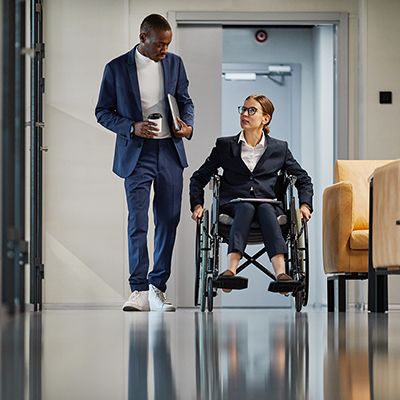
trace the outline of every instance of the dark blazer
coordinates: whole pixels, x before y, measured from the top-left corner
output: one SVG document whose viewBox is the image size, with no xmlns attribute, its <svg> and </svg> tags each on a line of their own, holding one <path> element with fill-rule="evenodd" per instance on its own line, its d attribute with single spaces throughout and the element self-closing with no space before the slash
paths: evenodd
<svg viewBox="0 0 400 400">
<path fill-rule="evenodd" d="M 223 168 L 223 174 L 221 178 L 220 195 L 220 206 L 238 197 L 278 198 L 275 189 L 279 171 L 285 171 L 289 174 L 297 177 L 295 185 L 298 191 L 300 204 L 305 203 L 312 207 L 313 187 L 311 179 L 307 173 L 293 157 L 286 142 L 266 135 L 267 148 L 263 154 L 252 172 L 248 168 L 241 158 L 241 143 L 238 142 L 240 134 L 235 136 L 218 138 L 212 152 L 205 162 L 192 176 L 190 182 L 190 200 L 192 212 L 195 205 L 204 203 L 204 188 L 214 174 L 216 174 L 219 168 Z"/>
<path fill-rule="evenodd" d="M 109 62 L 105 67 L 95 114 L 98 122 L 106 128 L 116 133 L 116 141 L 113 167 L 113 171 L 119 176 L 124 178 L 130 175 L 134 169 L 141 152 L 144 139 L 130 134 L 132 123 L 142 121 L 143 119 L 140 94 L 135 59 L 136 46 L 130 51 Z M 179 107 L 181 118 L 189 125 L 193 127 L 194 113 L 193 103 L 188 93 L 188 81 L 182 59 L 173 53 L 167 53 L 166 57 L 161 61 L 163 71 L 165 100 L 168 105 L 167 94 L 175 96 Z M 176 148 L 182 168 L 188 167 L 183 141 L 180 138 L 173 137 L 173 142 Z M 172 117 L 168 108 L 167 118 L 172 133 Z"/>
</svg>

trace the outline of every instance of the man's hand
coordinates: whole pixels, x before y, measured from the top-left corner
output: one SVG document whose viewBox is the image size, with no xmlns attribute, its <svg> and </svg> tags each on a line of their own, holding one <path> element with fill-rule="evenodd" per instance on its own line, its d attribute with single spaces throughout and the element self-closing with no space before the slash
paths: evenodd
<svg viewBox="0 0 400 400">
<path fill-rule="evenodd" d="M 152 138 L 158 135 L 159 129 L 157 128 L 157 124 L 151 121 L 148 120 L 140 122 L 136 122 L 134 125 L 134 134 L 137 136 L 145 138 Z"/>
<path fill-rule="evenodd" d="M 181 138 L 186 137 L 186 138 L 191 136 L 193 130 L 191 126 L 188 125 L 182 120 L 178 117 L 177 116 L 177 120 L 180 126 L 180 128 L 179 130 L 175 130 L 175 129 L 173 126 L 174 134 L 175 136 Z"/>
<path fill-rule="evenodd" d="M 307 204 L 303 203 L 300 207 L 301 218 L 305 220 L 305 221 L 309 221 L 311 217 L 311 212 L 310 208 Z"/>
<path fill-rule="evenodd" d="M 196 205 L 194 208 L 191 218 L 195 221 L 199 220 L 202 217 L 203 213 L 203 206 L 199 204 L 200 205 Z"/>
</svg>

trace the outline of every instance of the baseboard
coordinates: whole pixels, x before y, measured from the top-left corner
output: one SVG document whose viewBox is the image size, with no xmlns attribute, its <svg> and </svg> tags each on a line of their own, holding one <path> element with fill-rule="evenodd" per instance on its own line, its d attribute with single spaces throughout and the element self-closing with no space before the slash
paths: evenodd
<svg viewBox="0 0 400 400">
<path fill-rule="evenodd" d="M 122 307 L 122 301 L 117 303 L 49 303 L 43 304 L 43 309 L 46 310 L 120 310 Z"/>
</svg>

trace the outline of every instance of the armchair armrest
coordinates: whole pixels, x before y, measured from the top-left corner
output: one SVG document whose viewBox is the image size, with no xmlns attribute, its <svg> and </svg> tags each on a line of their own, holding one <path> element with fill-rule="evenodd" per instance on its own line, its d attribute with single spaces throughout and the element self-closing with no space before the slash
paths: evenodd
<svg viewBox="0 0 400 400">
<path fill-rule="evenodd" d="M 350 253 L 349 243 L 350 235 L 353 229 L 353 222 L 352 218 L 353 210 L 353 186 L 351 182 L 347 181 L 342 181 L 325 188 L 323 195 L 323 256 L 325 273 L 336 273 L 349 271 L 349 259 Z"/>
</svg>

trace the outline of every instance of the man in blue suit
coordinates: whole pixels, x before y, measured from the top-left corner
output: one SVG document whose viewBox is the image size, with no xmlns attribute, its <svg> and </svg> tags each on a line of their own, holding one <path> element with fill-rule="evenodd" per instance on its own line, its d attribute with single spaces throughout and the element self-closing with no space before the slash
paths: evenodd
<svg viewBox="0 0 400 400">
<path fill-rule="evenodd" d="M 124 179 L 128 210 L 129 284 L 132 292 L 123 307 L 123 311 L 175 311 L 175 307 L 166 300 L 165 294 L 167 281 L 170 275 L 172 253 L 180 215 L 183 179 L 183 169 L 188 166 L 182 138 L 190 139 L 193 131 L 194 107 L 188 92 L 188 81 L 183 63 L 180 57 L 167 51 L 172 38 L 171 27 L 165 18 L 157 14 L 151 14 L 144 19 L 140 28 L 139 43 L 130 51 L 109 62 L 105 68 L 95 113 L 99 123 L 116 134 L 113 172 Z M 154 189 L 153 209 L 155 226 L 154 249 L 154 265 L 150 274 L 147 243 L 148 215 L 151 185 Z M 168 93 L 175 97 L 180 111 L 179 130 L 174 128 L 167 98 Z M 151 121 L 148 116 L 161 118 L 161 126 Z"/>
</svg>

